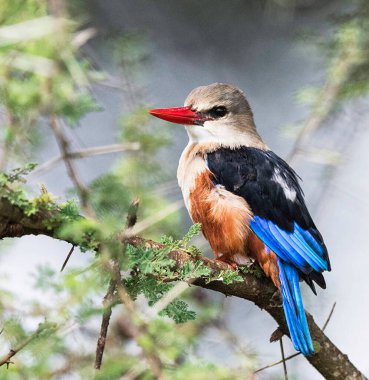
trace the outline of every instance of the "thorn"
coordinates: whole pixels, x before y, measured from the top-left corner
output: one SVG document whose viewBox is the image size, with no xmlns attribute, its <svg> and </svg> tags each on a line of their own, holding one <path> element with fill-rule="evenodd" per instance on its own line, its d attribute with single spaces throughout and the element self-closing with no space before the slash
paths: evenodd
<svg viewBox="0 0 369 380">
<path fill-rule="evenodd" d="M 62 266 L 60 272 L 62 272 L 65 268 L 74 250 L 75 246 L 73 244 Z"/>
<path fill-rule="evenodd" d="M 14 362 L 9 360 L 9 361 L 6 362 L 6 367 L 8 371 L 10 364 L 16 364 Z"/>
<path fill-rule="evenodd" d="M 126 223 L 127 227 L 127 228 L 131 228 L 136 224 L 137 220 L 137 214 L 140 201 L 137 197 L 131 204 L 128 210 L 127 221 Z"/>
</svg>

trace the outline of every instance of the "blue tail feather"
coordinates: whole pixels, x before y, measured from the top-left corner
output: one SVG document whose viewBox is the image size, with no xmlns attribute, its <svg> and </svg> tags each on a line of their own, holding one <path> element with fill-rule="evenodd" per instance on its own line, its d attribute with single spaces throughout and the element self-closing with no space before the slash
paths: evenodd
<svg viewBox="0 0 369 380">
<path fill-rule="evenodd" d="M 307 322 L 299 286 L 299 277 L 297 269 L 279 258 L 278 259 L 279 275 L 281 286 L 281 290 L 283 306 L 287 323 L 293 344 L 295 348 L 306 356 L 308 356 L 314 353 L 314 349 Z"/>
</svg>

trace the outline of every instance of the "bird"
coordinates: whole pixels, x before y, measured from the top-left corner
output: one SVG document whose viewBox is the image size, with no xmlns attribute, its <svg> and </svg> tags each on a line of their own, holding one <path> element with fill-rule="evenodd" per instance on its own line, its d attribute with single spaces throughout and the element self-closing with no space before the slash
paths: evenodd
<svg viewBox="0 0 369 380">
<path fill-rule="evenodd" d="M 286 322 L 294 348 L 306 356 L 314 355 L 314 347 L 308 325 L 300 289 L 300 280 L 305 281 L 316 296 L 315 283 L 325 290 L 326 284 L 322 272 L 332 270 L 326 245 L 307 208 L 298 175 L 290 166 L 264 143 L 256 128 L 252 110 L 246 97 L 240 89 L 230 84 L 214 83 L 193 89 L 187 97 L 183 107 L 152 109 L 149 114 L 167 121 L 184 125 L 188 135 L 189 141 L 180 158 L 177 173 L 178 182 L 181 189 L 186 207 L 193 222 L 201 224 L 202 233 L 208 241 L 216 259 L 235 267 L 256 261 L 280 292 Z"/>
</svg>

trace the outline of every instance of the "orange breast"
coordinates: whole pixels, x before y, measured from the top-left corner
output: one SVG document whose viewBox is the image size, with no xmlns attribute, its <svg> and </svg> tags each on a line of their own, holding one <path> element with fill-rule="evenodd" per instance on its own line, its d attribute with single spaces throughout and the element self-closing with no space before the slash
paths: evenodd
<svg viewBox="0 0 369 380">
<path fill-rule="evenodd" d="M 194 185 L 189 195 L 189 210 L 192 220 L 202 224 L 202 231 L 204 235 L 209 242 L 214 253 L 217 259 L 230 263 L 245 264 L 251 258 L 257 261 L 267 276 L 270 277 L 275 285 L 280 289 L 279 274 L 277 262 L 277 258 L 274 252 L 266 248 L 264 244 L 249 228 L 249 223 L 253 216 L 249 206 L 244 199 L 224 189 L 225 187 L 215 186 L 212 181 L 212 174 L 209 170 L 205 170 L 196 177 Z"/>
<path fill-rule="evenodd" d="M 194 222 L 198 222 L 202 224 L 202 230 L 204 235 L 209 242 L 217 258 L 223 261 L 243 264 L 247 262 L 247 238 L 250 232 L 249 225 L 252 214 L 246 201 L 242 198 L 224 189 L 224 187 L 216 186 L 211 181 L 212 174 L 209 170 L 205 170 L 196 177 L 194 185 L 189 195 L 189 212 Z"/>
<path fill-rule="evenodd" d="M 252 232 L 250 232 L 247 245 L 247 249 L 249 256 L 256 260 L 259 264 L 267 276 L 270 277 L 277 288 L 280 289 L 279 272 L 277 261 L 277 257 L 275 253 L 267 248 L 261 240 Z"/>
</svg>

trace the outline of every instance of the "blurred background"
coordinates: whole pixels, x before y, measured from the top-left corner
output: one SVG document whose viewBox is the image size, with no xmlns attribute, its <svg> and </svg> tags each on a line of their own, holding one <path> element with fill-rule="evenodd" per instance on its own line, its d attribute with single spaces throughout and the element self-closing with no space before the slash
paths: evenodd
<svg viewBox="0 0 369 380">
<path fill-rule="evenodd" d="M 181 106 L 188 93 L 195 87 L 216 82 L 232 83 L 244 91 L 252 107 L 259 132 L 271 149 L 291 164 L 303 180 L 302 185 L 312 215 L 326 242 L 332 262 L 332 272 L 326 275 L 327 290 L 318 289 L 317 298 L 302 284 L 305 306 L 321 327 L 336 301 L 336 307 L 325 333 L 363 373 L 369 374 L 368 345 L 369 279 L 366 272 L 367 254 L 369 167 L 368 93 L 369 89 L 369 7 L 366 1 L 308 0 L 227 1 L 215 0 L 155 1 L 97 0 L 60 2 L 62 1 L 2 1 L 0 40 L 2 100 L 0 162 L 4 171 L 31 161 L 40 164 L 27 177 L 29 192 L 36 195 L 41 183 L 61 201 L 75 197 L 76 192 L 62 160 L 58 144 L 48 120 L 53 93 L 53 109 L 63 120 L 63 129 L 72 151 L 80 152 L 81 158 L 73 160 L 82 182 L 95 191 L 98 205 L 100 190 L 106 195 L 111 194 L 112 205 L 102 215 L 115 207 L 126 209 L 134 197 L 141 198 L 139 220 L 151 217 L 149 227 L 142 235 L 157 238 L 164 234 L 181 237 L 191 225 L 176 183 L 176 169 L 179 157 L 187 142 L 185 129 L 146 117 L 146 108 Z M 269 337 L 277 326 L 270 316 L 244 300 L 203 292 L 200 297 L 205 297 L 222 315 L 222 329 L 211 323 L 199 329 L 190 356 L 231 369 L 248 368 L 257 369 L 281 359 L 279 343 L 269 344 Z M 46 267 L 58 272 L 69 249 L 69 244 L 42 236 L 29 236 L 13 241 L 2 241 L 0 259 L 1 287 L 18 295 L 14 301 L 20 311 L 41 294 L 47 298 L 45 289 L 34 289 L 35 271 Z M 288 361 L 289 378 L 308 380 L 323 378 L 301 355 Z M 283 367 L 274 366 L 255 375 L 257 379 L 283 379 Z M 65 35 L 57 32 L 47 14 L 71 19 Z M 89 264 L 90 256 L 76 249 L 67 266 L 76 267 Z M 208 245 L 198 236 L 193 243 L 209 255 Z M 57 65 L 57 75 L 50 65 L 60 54 L 65 65 Z M 81 378 L 85 376 L 71 371 L 60 378 Z M 294 353 L 291 343 L 285 339 L 286 356 Z M 47 88 L 58 74 L 52 91 Z M 22 28 L 18 24 L 38 19 Z M 39 38 L 45 40 L 41 47 L 36 44 Z M 114 180 L 124 187 L 117 191 Z M 76 335 L 75 339 L 80 345 L 82 338 Z M 94 148 L 107 147 L 100 152 Z M 238 339 L 236 344 L 228 336 Z"/>
</svg>

